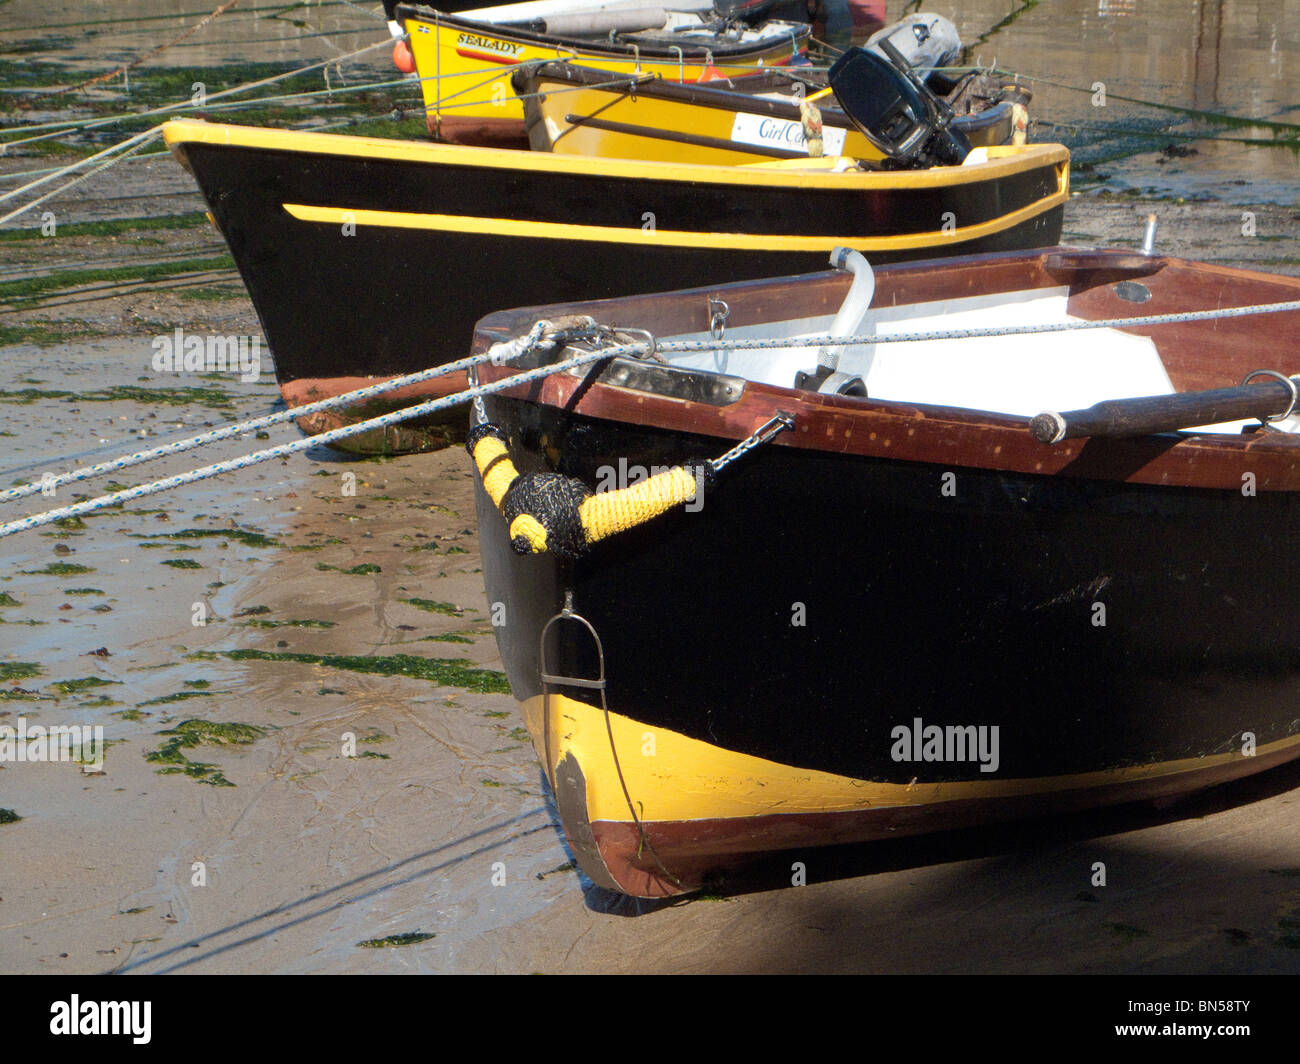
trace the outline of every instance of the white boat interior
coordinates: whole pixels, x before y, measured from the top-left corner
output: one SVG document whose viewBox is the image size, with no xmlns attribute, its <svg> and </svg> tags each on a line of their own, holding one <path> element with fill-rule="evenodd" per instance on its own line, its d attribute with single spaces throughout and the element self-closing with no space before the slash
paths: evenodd
<svg viewBox="0 0 1300 1064">
<path fill-rule="evenodd" d="M 860 378 L 869 399 L 958 408 L 1029 417 L 1048 410 L 1080 410 L 1106 400 L 1174 394 L 1175 390 L 1155 341 L 1111 326 L 1024 334 L 841 345 L 811 345 L 761 350 L 719 349 L 663 355 L 675 366 L 722 373 L 785 388 L 797 388 L 797 375 L 829 364 L 848 378 Z M 1079 323 L 1085 320 L 1068 313 L 1068 286 L 890 306 L 871 306 L 874 282 L 864 260 L 856 253 L 855 281 L 837 315 L 784 320 L 725 328 L 725 340 L 825 336 L 887 336 L 946 333 L 961 330 L 999 330 L 1018 326 Z M 1237 434 L 1256 421 L 1240 420 L 1186 430 Z M 710 342 L 708 331 L 659 338 L 663 340 Z M 1300 432 L 1299 415 L 1273 424 L 1283 431 Z"/>
</svg>

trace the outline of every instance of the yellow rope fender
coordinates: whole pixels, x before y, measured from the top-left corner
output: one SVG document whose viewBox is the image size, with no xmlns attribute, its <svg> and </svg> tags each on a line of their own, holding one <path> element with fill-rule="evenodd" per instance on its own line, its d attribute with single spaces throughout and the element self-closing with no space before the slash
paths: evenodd
<svg viewBox="0 0 1300 1064">
<path fill-rule="evenodd" d="M 814 97 L 809 97 L 800 101 L 799 106 L 802 127 L 810 158 L 820 158 L 824 155 L 823 122 L 821 112 L 813 101 Z"/>
<path fill-rule="evenodd" d="M 616 533 L 641 525 L 678 505 L 691 500 L 713 480 L 714 469 L 707 460 L 671 468 L 634 485 L 609 492 L 595 493 L 579 480 L 558 473 L 544 472 L 519 474 L 509 456 L 505 433 L 493 423 L 483 423 L 473 428 L 465 442 L 489 497 L 506 519 L 513 549 L 520 554 L 551 552 L 564 557 L 578 557 L 593 544 Z"/>
</svg>

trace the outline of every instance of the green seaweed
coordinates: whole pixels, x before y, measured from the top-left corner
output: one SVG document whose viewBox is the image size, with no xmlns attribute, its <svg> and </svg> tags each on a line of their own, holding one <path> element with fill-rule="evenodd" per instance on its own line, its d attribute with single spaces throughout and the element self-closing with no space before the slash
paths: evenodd
<svg viewBox="0 0 1300 1064">
<path fill-rule="evenodd" d="M 427 612 L 432 612 L 448 616 L 459 617 L 463 616 L 463 609 L 453 604 L 420 598 L 409 598 L 398 600 L 404 603 L 412 605 Z"/>
<path fill-rule="evenodd" d="M 147 217 L 133 217 L 60 224 L 57 229 L 57 237 L 82 236 L 110 236 L 131 232 L 154 230 L 173 230 L 200 227 L 208 224 L 205 212 L 197 211 L 184 214 Z M 0 229 L 0 242 L 38 242 L 49 238 L 43 235 L 41 226 L 34 225 L 24 228 Z"/>
<path fill-rule="evenodd" d="M 205 691 L 182 691 L 168 695 L 157 697 L 138 704 L 137 708 L 154 705 L 169 704 L 186 700 L 197 697 L 212 697 L 214 693 Z"/>
<path fill-rule="evenodd" d="M 19 601 L 6 592 L 0 591 L 0 607 L 12 607 L 20 605 Z"/>
<path fill-rule="evenodd" d="M 37 663 L 17 661 L 15 662 L 0 662 L 0 682 L 21 680 L 41 676 L 42 669 Z"/>
<path fill-rule="evenodd" d="M 320 571 L 333 571 L 340 572 L 351 575 L 365 575 L 382 572 L 381 567 L 373 563 L 365 563 L 354 566 L 348 569 L 340 569 L 339 567 L 323 563 L 318 563 L 315 568 Z"/>
<path fill-rule="evenodd" d="M 462 661 L 451 659 L 433 659 L 404 654 L 373 657 L 346 655 L 322 655 L 242 649 L 229 651 L 200 651 L 187 656 L 191 660 L 211 660 L 218 656 L 235 661 L 255 660 L 296 662 L 379 675 L 400 675 L 423 680 L 445 687 L 459 687 L 478 693 L 510 693 L 504 672 L 466 667 Z"/>
<path fill-rule="evenodd" d="M 0 808 L 0 825 L 16 823 L 24 819 L 11 808 Z"/>
<path fill-rule="evenodd" d="M 106 594 L 103 590 L 95 588 L 69 588 L 64 590 L 63 593 L 70 596 L 84 596 L 95 595 L 102 596 Z"/>
<path fill-rule="evenodd" d="M 280 547 L 279 541 L 260 533 L 237 528 L 219 530 L 190 528 L 178 531 L 137 537 L 150 540 L 163 539 L 175 540 L 180 539 L 214 538 L 226 540 L 234 540 L 247 547 Z"/>
<path fill-rule="evenodd" d="M 416 931 L 391 935 L 381 938 L 367 940 L 357 943 L 358 948 L 386 948 L 408 946 L 427 941 L 436 937 L 436 933 L 425 933 Z"/>
<path fill-rule="evenodd" d="M 195 386 L 147 388 L 133 385 L 117 385 L 83 392 L 73 392 L 65 390 L 28 388 L 9 391 L 0 389 L 0 402 L 30 404 L 42 400 L 59 399 L 80 402 L 97 402 L 126 401 L 141 404 L 160 404 L 172 406 L 200 405 L 215 409 L 227 409 L 232 405 L 233 397 L 217 388 Z M 108 491 L 121 490 L 126 485 L 110 485 L 105 486 Z M 139 513 L 160 512 L 144 510 L 126 512 Z"/>
<path fill-rule="evenodd" d="M 100 329 L 67 319 L 55 322 L 28 322 L 9 325 L 0 325 L 0 347 L 25 343 L 44 345 L 63 343 L 72 340 L 115 336 L 119 334 L 111 330 Z"/>
<path fill-rule="evenodd" d="M 145 761 L 164 766 L 156 771 L 160 774 L 184 774 L 199 781 L 213 786 L 234 787 L 216 765 L 189 760 L 181 751 L 203 745 L 248 745 L 267 734 L 267 728 L 242 723 L 206 721 L 192 718 L 181 722 L 174 728 L 155 733 L 170 737 L 158 750 L 145 752 Z"/>
<path fill-rule="evenodd" d="M 36 303 L 42 295 L 87 284 L 102 283 L 143 282 L 191 272 L 234 269 L 234 262 L 229 254 L 219 256 L 146 264 L 63 270 L 56 273 L 0 282 L 0 300 L 18 308 Z"/>
<path fill-rule="evenodd" d="M 268 629 L 287 627 L 328 629 L 336 626 L 336 622 L 309 619 L 293 620 L 274 620 L 255 619 L 242 622 L 241 626 Z"/>
<path fill-rule="evenodd" d="M 101 686 L 114 685 L 120 685 L 121 681 L 110 681 L 97 677 L 87 677 L 77 679 L 55 682 L 49 686 L 64 694 L 71 694 Z"/>
<path fill-rule="evenodd" d="M 246 298 L 246 290 L 232 285 L 228 287 L 201 287 L 189 289 L 180 289 L 175 292 L 180 298 L 204 301 L 225 301 Z M 259 434 L 259 438 L 268 438 L 263 434 Z"/>
<path fill-rule="evenodd" d="M 121 703 L 108 697 L 107 695 L 100 695 L 92 699 L 84 701 L 78 703 L 78 708 L 105 708 L 113 706 L 120 705 Z"/>
<path fill-rule="evenodd" d="M 47 565 L 44 569 L 27 571 L 22 571 L 24 575 L 73 575 L 94 572 L 94 568 L 73 563 L 55 562 Z"/>
<path fill-rule="evenodd" d="M 165 559 L 160 564 L 169 566 L 180 569 L 199 569 L 203 568 L 202 564 L 188 558 L 178 558 L 176 559 Z"/>
</svg>

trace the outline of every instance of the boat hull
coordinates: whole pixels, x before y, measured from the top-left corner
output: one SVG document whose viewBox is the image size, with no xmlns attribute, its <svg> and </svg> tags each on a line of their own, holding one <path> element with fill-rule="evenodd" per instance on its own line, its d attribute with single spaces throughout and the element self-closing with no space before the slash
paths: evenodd
<svg viewBox="0 0 1300 1064">
<path fill-rule="evenodd" d="M 178 122 L 165 127 L 170 147 L 191 170 L 228 245 L 259 316 L 285 399 L 293 405 L 380 378 L 413 373 L 464 355 L 477 319 L 499 307 L 605 296 L 819 268 L 837 243 L 861 247 L 877 261 L 973 250 L 995 250 L 1046 245 L 1057 240 L 1068 186 L 1068 155 L 1063 148 L 1036 144 L 979 167 L 954 168 L 948 173 L 845 173 L 689 166 L 556 157 L 510 151 Z M 435 397 L 464 385 L 464 378 L 440 378 L 404 393 L 408 399 Z"/>
<path fill-rule="evenodd" d="M 1300 566 L 1286 547 L 1300 507 L 1291 496 L 1244 500 L 1239 492 L 1162 491 L 1143 484 L 1123 491 L 1053 478 L 959 471 L 961 502 L 940 497 L 943 466 L 849 459 L 772 448 L 728 473 L 697 514 L 679 513 L 599 546 L 576 564 L 513 554 L 500 517 L 480 492 L 479 523 L 489 601 L 504 602 L 509 634 L 497 631 L 507 672 L 555 791 L 570 843 L 590 835 L 596 850 L 579 855 L 593 880 L 639 896 L 662 896 L 698 886 L 709 873 L 764 852 L 875 839 L 1186 793 L 1300 756 L 1300 648 L 1281 634 L 1300 626 Z M 534 405 L 501 400 L 488 413 L 509 431 L 522 467 L 547 468 L 547 450 L 569 455 L 559 469 L 595 485 L 614 455 L 649 469 L 724 451 L 731 441 L 647 433 L 604 421 L 538 415 Z M 538 637 L 567 592 L 602 641 L 616 765 L 599 700 L 561 683 L 544 699 Z M 976 762 L 897 760 L 894 728 L 998 728 L 997 771 L 984 773 Z M 551 674 L 589 678 L 597 673 L 586 636 L 568 632 L 546 665 Z M 623 792 L 624 782 L 652 846 L 644 848 Z M 1107 626 L 1094 625 L 1094 602 L 1106 604 Z M 1243 541 L 1267 547 L 1243 558 Z"/>
<path fill-rule="evenodd" d="M 513 552 L 501 516 L 479 491 L 479 527 L 488 600 L 503 607 L 497 642 L 576 856 L 595 883 L 642 897 L 694 890 L 716 872 L 777 850 L 814 869 L 814 848 L 1183 795 L 1300 757 L 1300 559 L 1290 547 L 1300 507 L 1295 439 L 1280 435 L 1081 441 L 1050 450 L 1028 436 L 1027 421 L 822 396 L 751 384 L 740 398 L 552 378 L 540 389 L 487 401 L 521 471 L 554 470 L 596 487 L 724 452 L 778 410 L 794 412 L 797 428 L 726 468 L 693 513 L 690 505 L 599 543 L 576 561 Z M 1122 257 L 1063 255 L 1078 290 L 1071 298 L 1100 318 L 1187 309 L 1210 298 L 1234 305 L 1298 297 L 1296 281 L 1249 287 L 1232 271 L 1190 270 L 1170 288 L 1141 273 L 1152 300 L 1138 308 L 1115 295 Z M 1053 257 L 1021 255 L 877 271 L 878 300 L 949 298 L 1041 269 Z M 1293 350 L 1296 324 L 1244 319 L 1198 335 L 1224 352 L 1223 367 L 1206 358 L 1202 371 L 1167 354 L 1180 379 L 1241 373 L 1268 338 Z M 832 312 L 844 290 L 826 278 L 721 289 L 740 323 L 791 302 Z M 705 292 L 586 307 L 599 319 L 647 325 L 660 336 L 700 329 Z M 539 316 L 562 308 L 540 308 L 480 329 L 478 344 Z M 603 691 L 567 681 L 602 676 Z M 568 617 L 550 623 L 568 602 L 585 624 Z"/>
</svg>

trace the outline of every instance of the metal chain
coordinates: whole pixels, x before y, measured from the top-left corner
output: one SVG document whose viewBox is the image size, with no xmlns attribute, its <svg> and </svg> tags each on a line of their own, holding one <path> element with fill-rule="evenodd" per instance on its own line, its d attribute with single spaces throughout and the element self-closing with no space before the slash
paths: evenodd
<svg viewBox="0 0 1300 1064">
<path fill-rule="evenodd" d="M 754 448 L 770 441 L 782 432 L 794 428 L 795 418 L 791 414 L 782 413 L 772 418 L 761 426 L 756 431 L 718 458 L 710 461 L 710 465 L 715 472 L 720 470 Z"/>
</svg>

